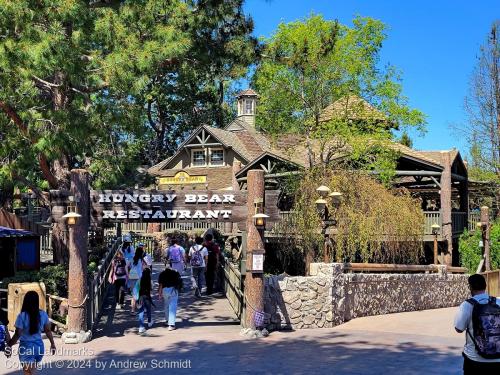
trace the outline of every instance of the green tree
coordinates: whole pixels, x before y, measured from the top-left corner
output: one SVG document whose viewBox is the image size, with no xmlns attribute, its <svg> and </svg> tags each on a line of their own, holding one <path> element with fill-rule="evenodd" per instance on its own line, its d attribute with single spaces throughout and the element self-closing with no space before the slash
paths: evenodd
<svg viewBox="0 0 500 375">
<path fill-rule="evenodd" d="M 482 250 L 479 244 L 481 240 L 481 231 L 477 230 L 472 232 L 465 231 L 460 237 L 459 244 L 460 262 L 462 266 L 467 268 L 470 273 L 475 273 L 482 257 Z M 490 231 L 490 241 L 491 269 L 498 269 L 500 266 L 500 222 L 498 219 L 496 222 L 492 223 Z"/>
<path fill-rule="evenodd" d="M 498 21 L 492 25 L 489 37 L 486 42 L 481 48 L 476 67 L 470 81 L 469 93 L 465 100 L 465 107 L 469 122 L 462 130 L 471 146 L 470 151 L 471 156 L 469 173 L 471 177 L 479 180 L 500 182 L 500 41 L 499 37 L 500 31 L 500 22 Z"/>
<path fill-rule="evenodd" d="M 105 49 L 112 51 L 105 58 L 106 74 L 112 84 L 109 92 L 110 96 L 133 106 L 139 117 L 138 122 L 145 124 L 148 143 L 147 159 L 152 165 L 175 151 L 179 142 L 192 130 L 202 124 L 223 126 L 226 121 L 224 114 L 228 112 L 224 99 L 231 81 L 245 75 L 248 67 L 255 60 L 257 41 L 251 35 L 253 24 L 250 18 L 245 16 L 242 9 L 243 0 L 219 1 L 215 0 L 195 1 L 180 1 L 150 0 L 150 1 L 127 1 L 116 11 L 108 11 L 98 23 L 96 30 Z"/>
<path fill-rule="evenodd" d="M 405 127 L 415 127 L 423 131 L 425 116 L 419 111 L 408 107 L 407 100 L 402 94 L 402 88 L 397 70 L 391 66 L 381 69 L 379 65 L 379 54 L 386 36 L 384 24 L 374 19 L 358 17 L 353 20 L 353 27 L 342 25 L 335 21 L 325 20 L 321 15 L 312 15 L 307 19 L 286 24 L 280 24 L 275 34 L 265 42 L 261 63 L 257 67 L 253 81 L 261 97 L 257 122 L 262 129 L 275 134 L 290 132 L 303 135 L 308 145 L 310 166 L 333 163 L 335 156 L 352 156 L 355 164 L 367 163 L 374 168 L 382 168 L 395 165 L 385 157 L 389 156 L 394 160 L 394 153 L 381 151 L 386 140 L 392 137 L 392 130 Z M 320 154 L 314 151 L 313 142 L 322 143 Z M 373 155 L 365 161 L 366 155 Z M 378 162 L 380 155 L 384 161 Z"/>
</svg>

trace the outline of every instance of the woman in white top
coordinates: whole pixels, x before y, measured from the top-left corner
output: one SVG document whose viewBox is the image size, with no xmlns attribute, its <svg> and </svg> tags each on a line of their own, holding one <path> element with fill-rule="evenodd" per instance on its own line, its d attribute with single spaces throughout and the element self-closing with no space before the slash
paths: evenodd
<svg viewBox="0 0 500 375">
<path fill-rule="evenodd" d="M 134 290 L 135 285 L 142 276 L 143 269 L 147 266 L 144 260 L 144 252 L 142 248 L 138 248 L 135 253 L 134 257 L 132 261 L 128 267 L 129 286 L 131 290 Z M 131 313 L 135 315 L 136 305 L 137 301 L 132 297 L 131 306 Z"/>
</svg>

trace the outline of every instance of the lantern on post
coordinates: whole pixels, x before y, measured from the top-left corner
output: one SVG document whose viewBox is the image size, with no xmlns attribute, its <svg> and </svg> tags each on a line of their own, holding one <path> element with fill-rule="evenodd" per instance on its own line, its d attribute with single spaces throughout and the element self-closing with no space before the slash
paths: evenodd
<svg viewBox="0 0 500 375">
<path fill-rule="evenodd" d="M 69 196 L 68 198 L 70 203 L 67 208 L 67 213 L 61 217 L 66 220 L 67 223 L 70 227 L 75 225 L 79 218 L 81 218 L 81 215 L 77 213 L 77 205 L 76 207 L 77 200 L 75 200 L 73 196 Z"/>
<path fill-rule="evenodd" d="M 330 235 L 332 234 L 336 234 L 336 230 L 337 220 L 334 213 L 331 217 L 328 207 L 328 199 L 331 200 L 331 205 L 336 211 L 339 207 L 341 202 L 342 193 L 335 191 L 333 193 L 329 187 L 322 185 L 316 189 L 316 191 L 320 197 L 315 202 L 317 212 L 322 221 L 322 232 L 324 235 L 324 259 L 325 263 L 330 262 L 330 253 L 329 248 L 333 248 L 333 240 Z M 329 230 L 329 227 L 333 227 L 333 230 Z"/>
<path fill-rule="evenodd" d="M 254 200 L 255 214 L 251 217 L 253 217 L 255 227 L 259 230 L 264 230 L 266 225 L 266 219 L 270 217 L 264 213 L 264 201 L 262 198 L 258 198 Z"/>
</svg>

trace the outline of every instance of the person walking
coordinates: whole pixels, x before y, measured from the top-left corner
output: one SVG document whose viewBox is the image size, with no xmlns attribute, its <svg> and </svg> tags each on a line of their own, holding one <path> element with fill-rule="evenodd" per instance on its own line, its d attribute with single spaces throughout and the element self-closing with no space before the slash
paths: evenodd
<svg viewBox="0 0 500 375">
<path fill-rule="evenodd" d="M 110 273 L 109 282 L 114 285 L 115 291 L 115 301 L 117 309 L 122 309 L 124 305 L 125 291 L 126 291 L 128 275 L 128 268 L 122 252 L 121 250 L 118 250 L 115 255 L 114 259 L 113 259 Z"/>
<path fill-rule="evenodd" d="M 132 240 L 130 235 L 127 235 L 123 237 L 122 253 L 123 251 L 125 262 L 126 260 L 127 264 L 128 266 L 132 261 L 135 254 L 135 249 L 133 245 L 132 244 Z"/>
<path fill-rule="evenodd" d="M 145 332 L 146 330 L 144 322 L 145 321 L 144 316 L 146 314 L 148 321 L 148 328 L 151 328 L 153 324 L 152 319 L 152 302 L 151 293 L 152 287 L 151 272 L 150 268 L 145 268 L 143 271 L 142 276 L 135 288 L 137 291 L 137 297 L 139 328 L 139 333 L 141 334 Z"/>
<path fill-rule="evenodd" d="M 205 235 L 205 241 L 204 246 L 208 251 L 206 271 L 206 283 L 207 287 L 206 291 L 206 295 L 211 295 L 214 290 L 214 285 L 219 262 L 220 247 L 213 241 L 213 235 L 209 233 Z"/>
<path fill-rule="evenodd" d="M 203 246 L 203 238 L 197 237 L 195 240 L 195 244 L 190 248 L 188 256 L 189 260 L 189 263 L 191 267 L 192 277 L 195 283 L 195 297 L 202 297 L 202 290 L 204 282 L 205 268 L 207 263 L 208 253 L 207 247 Z"/>
<path fill-rule="evenodd" d="M 500 374 L 500 332 L 497 331 L 500 326 L 500 298 L 490 297 L 486 292 L 486 282 L 483 276 L 479 274 L 475 274 L 468 277 L 468 282 L 472 297 L 461 304 L 455 318 L 454 324 L 455 330 L 459 333 L 466 332 L 466 339 L 464 349 L 462 354 L 464 359 L 463 366 L 463 372 L 465 375 L 470 374 Z"/>
<path fill-rule="evenodd" d="M 144 260 L 144 253 L 142 249 L 138 248 L 135 253 L 134 257 L 131 263 L 128 268 L 129 287 L 131 291 L 133 291 L 137 282 L 142 276 L 143 270 L 147 266 Z M 131 310 L 131 314 L 135 314 L 137 300 L 132 292 Z"/>
<path fill-rule="evenodd" d="M 178 299 L 179 293 L 182 288 L 182 279 L 179 272 L 172 269 L 167 265 L 166 269 L 160 273 L 158 281 L 159 285 L 158 292 L 158 298 L 164 300 L 164 308 L 166 323 L 168 326 L 169 331 L 174 330 L 176 318 Z"/>
<path fill-rule="evenodd" d="M 172 269 L 182 274 L 184 272 L 186 261 L 185 262 L 186 257 L 184 248 L 178 244 L 178 240 L 176 238 L 172 238 L 171 242 L 171 246 L 168 248 L 166 256 L 167 261 L 170 265 Z"/>
<path fill-rule="evenodd" d="M 25 375 L 35 374 L 37 369 L 38 364 L 42 361 L 45 351 L 41 333 L 45 333 L 50 342 L 50 353 L 55 355 L 56 348 L 51 330 L 51 324 L 48 316 L 46 312 L 39 309 L 39 297 L 37 292 L 33 291 L 28 291 L 24 297 L 20 313 L 17 317 L 15 323 L 15 333 L 9 343 L 10 348 L 15 345 L 19 339 L 19 359 Z"/>
</svg>

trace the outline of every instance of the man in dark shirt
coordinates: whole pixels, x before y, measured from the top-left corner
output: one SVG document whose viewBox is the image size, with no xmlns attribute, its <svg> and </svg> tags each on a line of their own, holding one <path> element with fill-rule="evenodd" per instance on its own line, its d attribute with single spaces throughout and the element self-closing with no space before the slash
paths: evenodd
<svg viewBox="0 0 500 375">
<path fill-rule="evenodd" d="M 164 308 L 166 323 L 168 326 L 170 331 L 175 329 L 175 324 L 179 292 L 182 288 L 182 279 L 180 275 L 177 271 L 170 269 L 168 265 L 164 271 L 160 273 L 158 281 L 159 285 L 158 294 L 159 300 L 164 299 Z"/>
<path fill-rule="evenodd" d="M 205 237 L 205 242 L 204 246 L 208 249 L 208 255 L 206 271 L 206 283 L 207 287 L 206 294 L 209 295 L 213 293 L 214 285 L 215 280 L 219 262 L 220 249 L 218 245 L 213 241 L 213 235 L 209 233 Z"/>
</svg>

